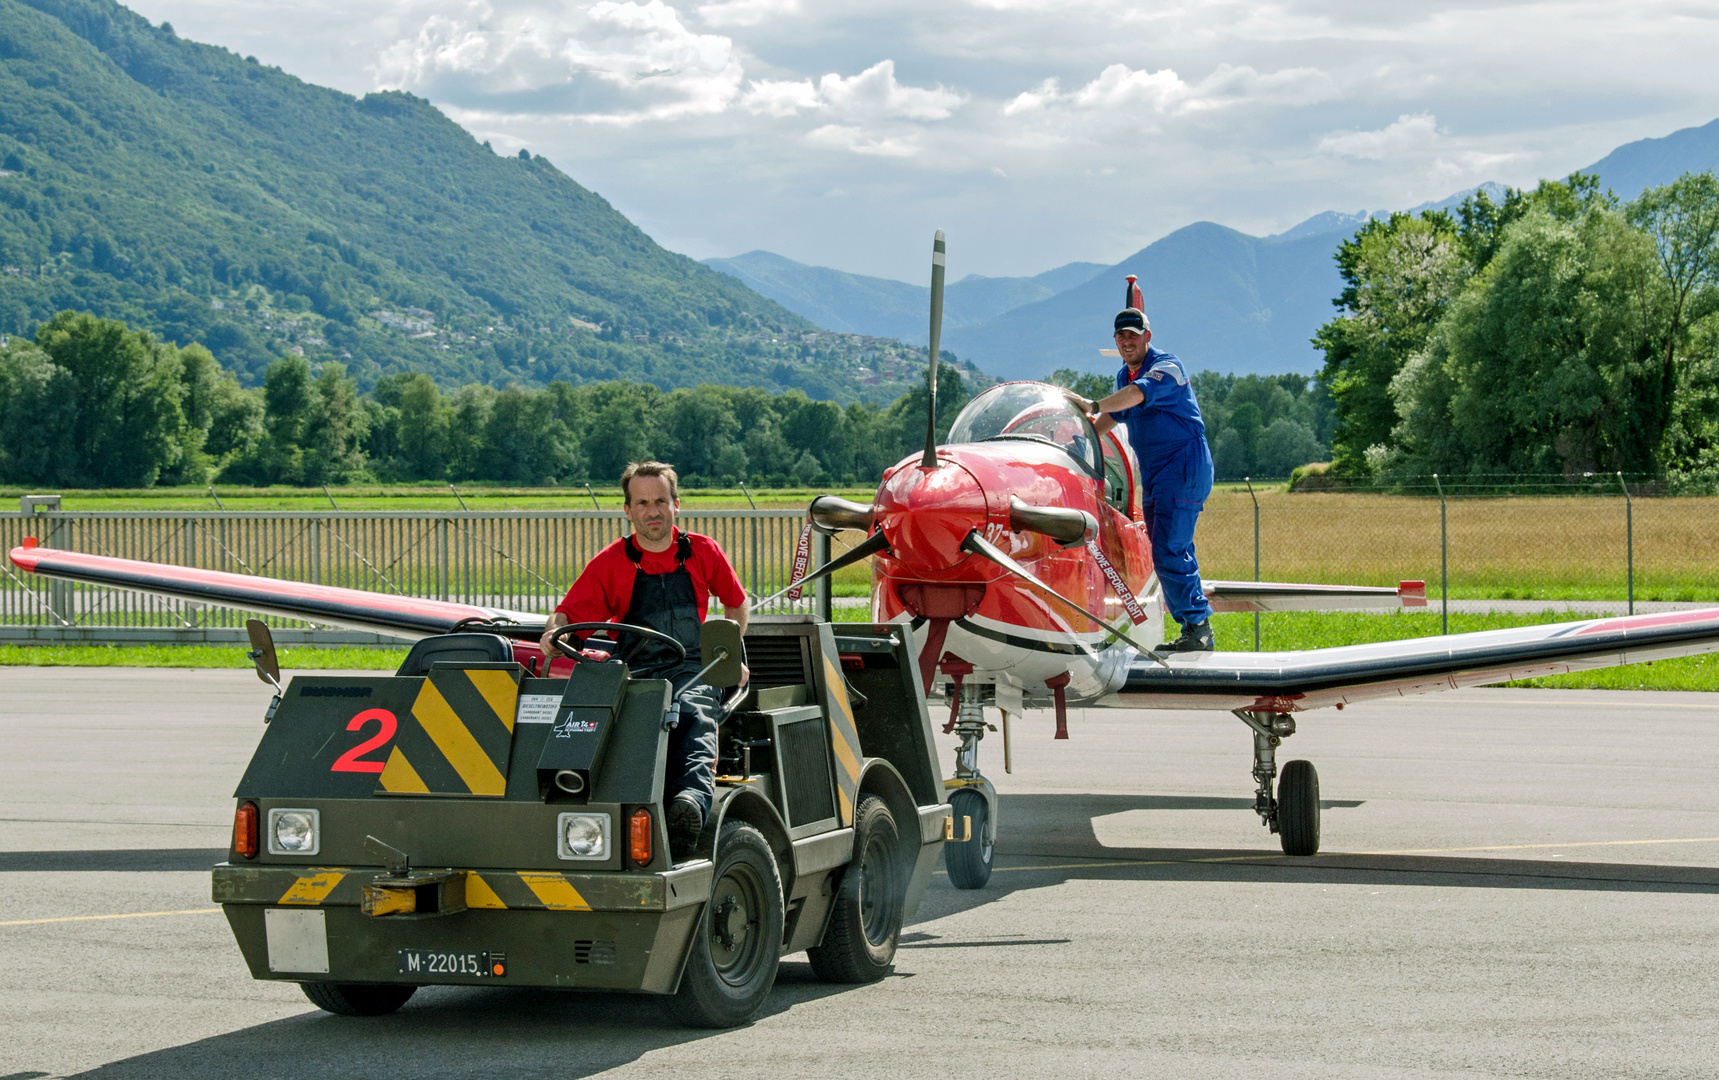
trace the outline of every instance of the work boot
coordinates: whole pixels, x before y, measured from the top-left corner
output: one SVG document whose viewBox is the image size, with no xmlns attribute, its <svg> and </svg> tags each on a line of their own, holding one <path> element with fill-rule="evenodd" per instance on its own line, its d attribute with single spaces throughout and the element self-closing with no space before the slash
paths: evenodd
<svg viewBox="0 0 1719 1080">
<path fill-rule="evenodd" d="M 672 861 L 678 863 L 687 859 L 695 851 L 704 823 L 704 812 L 696 796 L 683 792 L 673 797 L 666 810 L 666 824 L 669 837 Z"/>
<path fill-rule="evenodd" d="M 1214 633 L 1208 620 L 1200 622 L 1183 624 L 1181 635 L 1176 641 L 1160 644 L 1158 652 L 1191 652 L 1214 651 L 1215 647 Z"/>
</svg>

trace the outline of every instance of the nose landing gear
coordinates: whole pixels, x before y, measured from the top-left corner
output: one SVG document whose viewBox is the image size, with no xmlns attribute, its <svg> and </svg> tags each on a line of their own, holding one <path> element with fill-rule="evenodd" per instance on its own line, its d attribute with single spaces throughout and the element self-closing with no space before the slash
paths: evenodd
<svg viewBox="0 0 1719 1080">
<path fill-rule="evenodd" d="M 974 683 L 960 684 L 958 710 L 952 728 L 961 741 L 957 748 L 955 778 L 945 782 L 946 789 L 954 789 L 949 799 L 953 810 L 950 832 L 944 846 L 945 865 L 951 884 L 962 890 L 980 889 L 987 883 L 991 873 L 996 831 L 996 794 L 990 782 L 979 770 L 977 758 L 979 742 L 987 730 L 996 730 L 984 720 L 982 699 L 983 687 Z"/>
<path fill-rule="evenodd" d="M 1286 713 L 1259 713 L 1237 709 L 1234 714 L 1252 729 L 1254 737 L 1254 776 L 1258 785 L 1254 809 L 1264 825 L 1279 836 L 1284 854 L 1294 856 L 1311 856 L 1318 851 L 1320 840 L 1320 805 L 1317 773 L 1311 762 L 1297 759 L 1286 763 L 1274 798 L 1272 781 L 1277 778 L 1276 751 L 1281 742 L 1296 731 L 1295 720 Z"/>
</svg>

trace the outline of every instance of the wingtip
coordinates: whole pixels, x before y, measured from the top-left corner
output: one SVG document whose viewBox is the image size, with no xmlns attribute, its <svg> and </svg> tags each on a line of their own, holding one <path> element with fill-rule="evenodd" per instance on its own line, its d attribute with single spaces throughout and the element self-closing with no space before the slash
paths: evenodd
<svg viewBox="0 0 1719 1080">
<path fill-rule="evenodd" d="M 33 537 L 24 537 L 20 546 L 10 550 L 9 557 L 13 564 L 26 571 L 34 571 L 40 556 L 39 541 Z"/>
</svg>

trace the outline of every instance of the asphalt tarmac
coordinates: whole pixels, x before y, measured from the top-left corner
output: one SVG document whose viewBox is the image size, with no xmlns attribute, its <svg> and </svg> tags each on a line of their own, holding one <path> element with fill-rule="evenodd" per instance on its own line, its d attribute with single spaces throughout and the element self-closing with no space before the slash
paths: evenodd
<svg viewBox="0 0 1719 1080">
<path fill-rule="evenodd" d="M 1013 775 L 1003 775 L 1001 733 L 987 737 L 981 761 L 1004 794 L 999 868 L 984 891 L 956 892 L 940 876 L 906 935 L 894 977 L 860 989 L 819 984 L 802 956 L 787 958 L 766 1014 L 749 1028 L 717 1033 L 676 1030 L 644 998 L 480 989 L 427 989 L 393 1017 L 354 1020 L 320 1014 L 293 985 L 251 981 L 221 916 L 210 911 L 207 866 L 224 855 L 234 784 L 260 732 L 267 691 L 247 672 L 2 668 L 0 681 L 0 1080 L 54 1076 L 279 1078 L 364 1077 L 1186 1077 L 1716 1077 L 1719 1066 L 1719 695 L 1480 689 L 1308 714 L 1282 754 L 1316 762 L 1325 800 L 1323 854 L 1288 860 L 1252 814 L 1248 731 L 1228 714 L 1075 711 L 1068 742 L 1052 742 L 1049 714 L 1031 713 L 1013 727 Z"/>
</svg>

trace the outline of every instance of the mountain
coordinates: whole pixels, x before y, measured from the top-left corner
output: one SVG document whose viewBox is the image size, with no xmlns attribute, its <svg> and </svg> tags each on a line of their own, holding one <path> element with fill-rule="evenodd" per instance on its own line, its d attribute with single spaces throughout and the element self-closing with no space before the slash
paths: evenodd
<svg viewBox="0 0 1719 1080">
<path fill-rule="evenodd" d="M 1171 233 L 1077 287 L 1010 311 L 986 323 L 945 332 L 945 347 L 984 370 L 1003 378 L 1041 378 L 1060 367 L 1109 373 L 1117 362 L 1100 356 L 1099 349 L 1111 347 L 1111 320 L 1124 301 L 1125 274 L 1138 274 L 1156 345 L 1181 356 L 1193 370 L 1212 369 L 1244 375 L 1314 370 L 1320 359 L 1307 340 L 1332 313 L 1331 301 L 1342 285 L 1330 252 L 1351 227 L 1284 238 L 1257 238 L 1206 221 Z"/>
<path fill-rule="evenodd" d="M 752 289 L 828 330 L 897 338 L 922 346 L 928 339 L 929 286 L 811 266 L 769 252 L 753 251 L 739 256 L 704 260 L 708 266 L 739 279 Z M 1053 296 L 1086 281 L 1103 268 L 1102 264 L 1076 262 L 1029 277 L 984 277 L 973 273 L 945 287 L 944 330 L 977 325 L 1020 306 Z"/>
<path fill-rule="evenodd" d="M 668 386 L 711 380 L 852 400 L 856 368 L 894 343 L 854 343 L 827 333 L 728 276 L 659 246 L 603 199 L 537 156 L 498 157 L 424 100 L 394 91 L 355 97 L 313 85 L 220 48 L 187 41 L 108 0 L 0 0 L 0 333 L 20 333 L 66 306 L 117 317 L 182 343 L 201 341 L 249 384 L 285 354 L 344 362 L 365 386 L 389 371 L 423 370 L 448 383 L 632 378 Z"/>
<path fill-rule="evenodd" d="M 1662 138 L 1648 138 L 1625 144 L 1582 171 L 1599 174 L 1603 184 L 1625 200 L 1633 199 L 1647 188 L 1666 184 L 1688 171 L 1719 170 L 1719 119 L 1702 126 L 1682 129 Z"/>
</svg>

